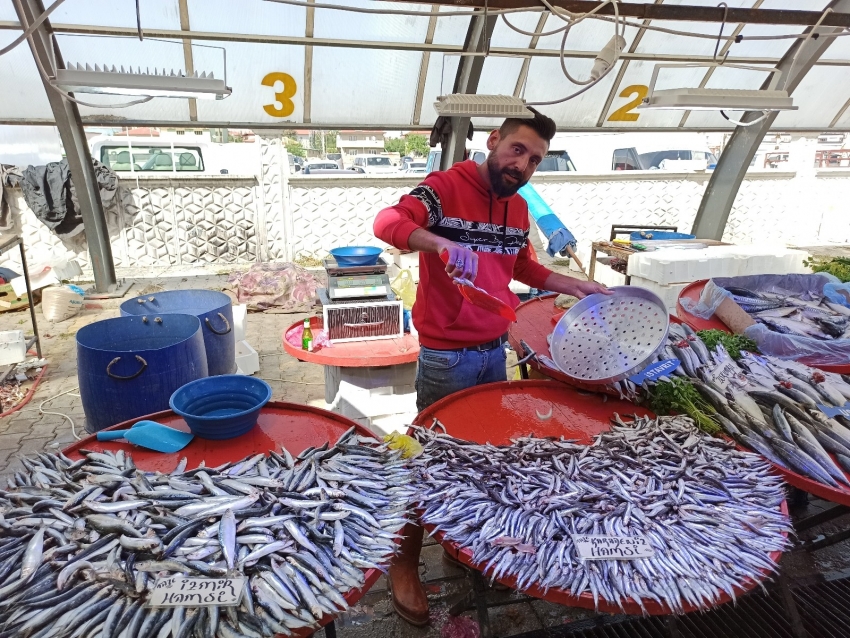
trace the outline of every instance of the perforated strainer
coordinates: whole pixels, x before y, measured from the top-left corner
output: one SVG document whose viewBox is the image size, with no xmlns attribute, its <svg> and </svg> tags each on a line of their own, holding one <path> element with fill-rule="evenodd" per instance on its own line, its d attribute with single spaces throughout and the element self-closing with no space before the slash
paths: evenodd
<svg viewBox="0 0 850 638">
<path fill-rule="evenodd" d="M 565 313 L 555 326 L 550 346 L 551 357 L 562 372 L 575 380 L 593 384 L 604 384 L 619 381 L 639 372 L 653 361 L 655 355 L 665 342 L 669 326 L 669 317 L 666 307 L 660 298 L 648 290 L 633 286 L 611 287 L 612 295 L 595 294 L 582 299 Z"/>
</svg>

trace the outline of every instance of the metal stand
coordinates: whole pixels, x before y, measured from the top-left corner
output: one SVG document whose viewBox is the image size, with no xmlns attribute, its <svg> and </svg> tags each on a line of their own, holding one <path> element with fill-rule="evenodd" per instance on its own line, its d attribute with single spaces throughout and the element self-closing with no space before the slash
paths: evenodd
<svg viewBox="0 0 850 638">
<path fill-rule="evenodd" d="M 33 336 L 27 341 L 26 348 L 27 351 L 35 344 L 38 358 L 42 358 L 42 353 L 36 318 L 35 307 L 25 252 L 24 244 L 20 236 L 15 236 L 0 245 L 0 255 L 4 254 L 15 246 L 19 246 L 20 251 L 23 274 L 25 281 L 29 306 L 31 322 L 33 330 Z M 17 364 L 11 364 L 0 379 L 0 383 L 4 382 L 11 374 L 14 370 Z"/>
</svg>

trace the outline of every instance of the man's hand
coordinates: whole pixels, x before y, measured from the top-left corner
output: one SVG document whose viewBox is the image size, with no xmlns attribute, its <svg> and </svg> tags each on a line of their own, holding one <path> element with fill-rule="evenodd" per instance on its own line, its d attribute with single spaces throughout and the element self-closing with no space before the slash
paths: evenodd
<svg viewBox="0 0 850 638">
<path fill-rule="evenodd" d="M 473 281 L 477 275 L 478 267 L 478 254 L 449 241 L 446 241 L 439 249 L 440 258 L 446 261 L 446 271 L 449 276 L 455 278 L 463 278 Z"/>
<path fill-rule="evenodd" d="M 574 292 L 566 293 L 581 299 L 589 295 L 599 293 L 607 295 L 613 294 L 613 292 L 603 285 L 592 281 L 583 281 L 575 279 Z"/>
<path fill-rule="evenodd" d="M 599 293 L 609 295 L 613 293 L 604 286 L 592 281 L 583 281 L 573 277 L 566 276 L 554 272 L 549 275 L 543 289 L 574 296 L 580 299 L 592 294 Z"/>
</svg>

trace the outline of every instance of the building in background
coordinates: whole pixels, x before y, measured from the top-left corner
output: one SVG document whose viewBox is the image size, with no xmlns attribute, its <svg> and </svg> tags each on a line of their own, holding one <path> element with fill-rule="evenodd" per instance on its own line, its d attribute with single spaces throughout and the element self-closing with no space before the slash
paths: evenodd
<svg viewBox="0 0 850 638">
<path fill-rule="evenodd" d="M 357 155 L 367 154 L 376 155 L 383 153 L 384 149 L 384 136 L 382 132 L 357 130 L 341 130 L 337 136 L 337 147 L 340 153 L 347 157 L 352 158 Z"/>
</svg>

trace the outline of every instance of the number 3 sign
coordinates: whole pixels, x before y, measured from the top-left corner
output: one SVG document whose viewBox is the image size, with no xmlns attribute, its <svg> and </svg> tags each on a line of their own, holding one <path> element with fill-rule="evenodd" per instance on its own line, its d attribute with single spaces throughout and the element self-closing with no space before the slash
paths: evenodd
<svg viewBox="0 0 850 638">
<path fill-rule="evenodd" d="M 297 87 L 295 79 L 290 74 L 279 72 L 273 72 L 266 75 L 262 80 L 262 85 L 274 88 L 279 81 L 282 85 L 282 90 L 275 92 L 274 96 L 276 101 L 273 103 L 262 106 L 266 113 L 273 117 L 286 117 L 291 115 L 295 111 L 295 106 L 292 100 L 297 91 Z"/>
</svg>

